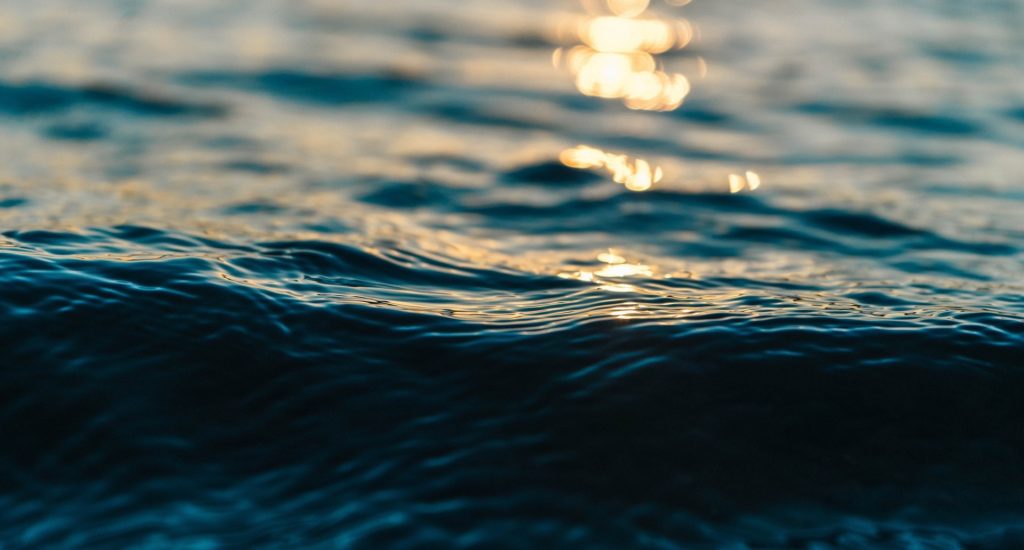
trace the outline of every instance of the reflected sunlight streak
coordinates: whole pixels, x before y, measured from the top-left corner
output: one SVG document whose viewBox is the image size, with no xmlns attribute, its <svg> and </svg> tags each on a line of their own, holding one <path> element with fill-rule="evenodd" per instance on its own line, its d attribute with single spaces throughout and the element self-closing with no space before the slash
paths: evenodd
<svg viewBox="0 0 1024 550">
<path fill-rule="evenodd" d="M 584 95 L 609 99 L 621 99 L 628 108 L 636 110 L 669 111 L 679 108 L 692 89 L 686 75 L 661 70 L 655 56 L 671 50 L 685 48 L 694 38 L 694 28 L 686 19 L 666 20 L 651 18 L 639 18 L 648 8 L 649 0 L 607 0 L 607 9 L 614 15 L 602 15 L 562 21 L 563 34 L 572 35 L 579 44 L 566 50 L 558 48 L 552 56 L 556 67 L 564 64 L 575 78 L 576 87 Z"/>
<path fill-rule="evenodd" d="M 729 174 L 729 185 L 730 193 L 735 194 L 740 192 L 745 188 L 752 192 L 761 186 L 761 180 L 759 175 L 752 171 L 746 171 L 745 175 L 733 174 Z"/>
<path fill-rule="evenodd" d="M 565 279 L 573 279 L 589 283 L 596 283 L 601 290 L 621 293 L 638 291 L 634 285 L 621 282 L 606 282 L 602 279 L 623 279 L 633 277 L 649 278 L 655 276 L 654 269 L 647 265 L 636 263 L 630 263 L 623 257 L 610 250 L 608 252 L 599 254 L 596 258 L 605 265 L 601 269 L 594 271 L 586 270 L 558 273 L 559 277 Z"/>
<path fill-rule="evenodd" d="M 611 174 L 614 182 L 622 184 L 631 191 L 640 192 L 646 191 L 663 178 L 663 169 L 659 166 L 652 166 L 648 161 L 641 159 L 633 159 L 624 154 L 609 153 L 596 148 L 583 145 L 563 151 L 560 156 L 560 161 L 566 166 L 579 169 L 603 168 Z"/>
<path fill-rule="evenodd" d="M 691 91 L 690 79 L 680 73 L 666 72 L 657 56 L 671 50 L 685 48 L 695 39 L 696 28 L 686 19 L 671 20 L 644 15 L 650 6 L 650 0 L 581 0 L 587 16 L 564 16 L 557 26 L 558 34 L 564 42 L 571 38 L 575 45 L 556 48 L 552 54 L 552 63 L 556 68 L 564 67 L 574 76 L 577 89 L 586 96 L 620 100 L 631 110 L 672 111 L 679 108 Z M 578 169 L 605 169 L 614 181 L 635 192 L 647 191 L 664 178 L 664 168 L 641 158 L 632 158 L 622 153 L 613 153 L 585 145 L 579 145 L 561 152 L 560 161 L 566 166 Z M 731 194 L 757 190 L 761 184 L 761 177 L 751 170 L 741 174 L 728 174 L 728 189 Z M 693 61 L 698 78 L 707 77 L 708 67 L 704 58 L 698 55 Z M 678 0 L 669 4 L 679 6 L 689 4 L 689 0 Z"/>
</svg>

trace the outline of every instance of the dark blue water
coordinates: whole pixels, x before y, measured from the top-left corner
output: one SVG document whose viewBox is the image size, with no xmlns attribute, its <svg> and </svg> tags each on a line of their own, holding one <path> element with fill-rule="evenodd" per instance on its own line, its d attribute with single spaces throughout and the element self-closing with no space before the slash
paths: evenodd
<svg viewBox="0 0 1024 550">
<path fill-rule="evenodd" d="M 1020 2 L 812 2 L 651 4 L 657 18 L 689 18 L 700 39 L 663 60 L 690 78 L 693 90 L 682 106 L 661 112 L 628 109 L 620 100 L 584 96 L 551 61 L 559 18 L 585 14 L 577 2 L 203 2 L 46 0 L 0 6 L 0 548 L 1011 548 L 1024 546 L 1024 66 Z M 664 171 L 648 190 L 633 193 L 602 169 L 580 170 L 559 160 L 578 143 L 647 160 Z M 730 193 L 729 174 L 759 173 L 760 187 Z"/>
</svg>

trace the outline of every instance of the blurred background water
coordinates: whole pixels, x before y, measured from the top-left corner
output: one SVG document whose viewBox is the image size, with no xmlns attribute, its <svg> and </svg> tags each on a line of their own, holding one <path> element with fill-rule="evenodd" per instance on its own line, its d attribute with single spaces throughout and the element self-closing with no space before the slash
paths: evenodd
<svg viewBox="0 0 1024 550">
<path fill-rule="evenodd" d="M 684 2 L 647 1 L 270 0 L 6 0 L 0 11 L 0 547 L 237 548 L 270 547 L 1004 548 L 1024 545 L 1024 185 L 1024 4 L 1017 0 Z"/>
</svg>

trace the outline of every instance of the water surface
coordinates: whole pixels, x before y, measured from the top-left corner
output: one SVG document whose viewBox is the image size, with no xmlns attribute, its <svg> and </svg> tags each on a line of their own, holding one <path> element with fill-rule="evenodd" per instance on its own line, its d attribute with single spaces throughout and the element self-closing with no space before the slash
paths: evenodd
<svg viewBox="0 0 1024 550">
<path fill-rule="evenodd" d="M 551 65 L 575 44 L 559 26 L 587 14 L 577 2 L 457 0 L 315 1 L 17 0 L 0 5 L 0 268 L 0 547 L 230 548 L 276 547 L 1001 548 L 1024 544 L 1024 404 L 1024 154 L 1024 5 L 1016 1 L 892 1 L 654 2 L 643 17 L 692 25 L 692 42 L 658 55 L 658 70 L 686 76 L 689 92 L 680 106 L 671 95 L 639 102 Z M 622 157 L 587 170 L 567 166 L 565 152 L 581 145 Z M 614 182 L 616 161 L 630 172 Z"/>
</svg>

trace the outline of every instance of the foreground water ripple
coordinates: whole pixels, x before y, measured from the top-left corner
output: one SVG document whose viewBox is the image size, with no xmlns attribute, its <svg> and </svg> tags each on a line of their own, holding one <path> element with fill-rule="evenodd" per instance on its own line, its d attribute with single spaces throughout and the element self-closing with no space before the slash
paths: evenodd
<svg viewBox="0 0 1024 550">
<path fill-rule="evenodd" d="M 1024 545 L 1024 404 L 1024 247 L 1020 7 L 1017 2 L 799 2 L 589 2 L 504 1 L 394 0 L 384 3 L 229 1 L 14 0 L 0 10 L 0 548 L 547 548 L 1012 548 Z"/>
</svg>

